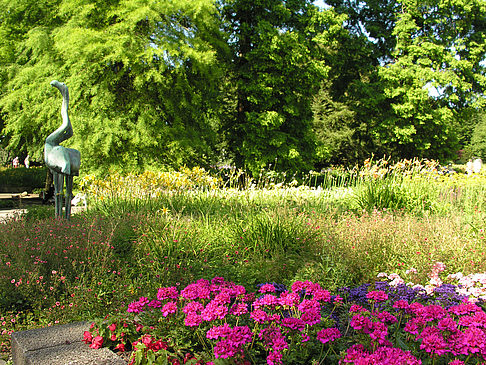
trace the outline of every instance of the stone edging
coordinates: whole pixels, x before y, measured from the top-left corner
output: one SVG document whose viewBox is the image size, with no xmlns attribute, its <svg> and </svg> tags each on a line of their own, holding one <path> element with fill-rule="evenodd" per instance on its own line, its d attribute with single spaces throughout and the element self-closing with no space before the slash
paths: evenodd
<svg viewBox="0 0 486 365">
<path fill-rule="evenodd" d="M 82 341 L 84 331 L 89 330 L 90 322 L 77 322 L 68 324 L 11 333 L 12 345 L 12 359 L 14 365 L 126 365 L 126 362 L 107 348 L 97 349 L 92 349 Z"/>
</svg>

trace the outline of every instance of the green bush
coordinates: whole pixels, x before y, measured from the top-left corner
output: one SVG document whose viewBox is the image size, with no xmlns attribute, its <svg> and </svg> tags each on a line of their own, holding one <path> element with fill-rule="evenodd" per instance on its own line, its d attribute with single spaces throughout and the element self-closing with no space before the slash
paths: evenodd
<svg viewBox="0 0 486 365">
<path fill-rule="evenodd" d="M 479 157 L 484 160 L 486 157 L 486 113 L 482 113 L 477 116 L 477 123 L 474 129 L 471 139 L 470 144 L 467 149 L 466 153 L 467 153 L 468 157 Z"/>
<path fill-rule="evenodd" d="M 36 189 L 45 187 L 46 176 L 47 172 L 47 168 L 43 167 L 35 168 L 28 168 L 21 167 L 17 168 L 0 168 L 0 185 L 3 189 L 8 190 L 12 188 L 21 188 L 30 192 Z"/>
</svg>

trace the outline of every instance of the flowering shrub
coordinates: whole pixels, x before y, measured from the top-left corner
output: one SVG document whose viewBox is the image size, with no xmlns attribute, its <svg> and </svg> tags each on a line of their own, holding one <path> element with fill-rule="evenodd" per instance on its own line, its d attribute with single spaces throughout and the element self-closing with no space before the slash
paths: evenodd
<svg viewBox="0 0 486 365">
<path fill-rule="evenodd" d="M 175 287 L 160 288 L 155 298 L 142 297 L 128 305 L 128 313 L 133 313 L 132 323 L 143 335 L 135 342 L 130 364 L 150 364 L 167 361 L 174 364 L 186 363 L 209 364 L 225 363 L 248 364 L 264 363 L 271 364 L 299 364 L 337 363 L 344 364 L 475 364 L 486 360 L 486 314 L 481 307 L 452 291 L 435 296 L 426 292 L 424 288 L 413 288 L 402 283 L 393 286 L 386 282 L 363 285 L 357 288 L 342 288 L 339 295 L 333 295 L 318 284 L 308 281 L 295 281 L 289 290 L 281 285 L 270 283 L 259 285 L 257 293 L 248 293 L 243 287 L 217 277 L 210 281 L 201 279 L 180 290 Z M 97 347 L 101 342 L 99 329 L 94 325 L 91 331 L 91 346 Z M 116 349 L 118 345 L 114 343 L 110 346 Z"/>
<path fill-rule="evenodd" d="M 337 353 L 329 353 L 332 343 L 340 337 L 340 331 L 332 326 L 334 322 L 330 317 L 334 307 L 341 305 L 339 296 L 332 298 L 328 291 L 311 282 L 296 282 L 289 291 L 281 285 L 268 283 L 259 287 L 258 293 L 247 293 L 245 287 L 215 277 L 211 282 L 202 279 L 187 286 L 179 292 L 175 287 L 160 288 L 155 299 L 143 297 L 128 305 L 128 312 L 134 314 L 133 323 L 143 327 L 142 331 L 166 342 L 165 352 L 152 352 L 156 356 L 172 356 L 182 362 L 190 356 L 201 363 L 209 363 L 218 359 L 229 359 L 238 363 L 254 363 L 265 361 L 270 364 L 295 363 L 306 363 L 312 359 L 336 358 Z M 143 357 L 140 348 L 136 344 L 132 359 L 132 364 L 141 364 Z M 96 326 L 91 329 L 90 333 L 97 334 Z M 321 313 L 325 306 L 327 313 L 324 317 Z"/>
<path fill-rule="evenodd" d="M 80 183 L 80 188 L 87 192 L 91 198 L 96 199 L 112 198 L 116 197 L 123 198 L 152 198 L 159 197 L 163 192 L 172 191 L 184 191 L 198 189 L 216 189 L 221 183 L 221 178 L 213 177 L 203 168 L 195 167 L 191 169 L 184 167 L 178 171 L 168 172 L 160 172 L 146 171 L 141 174 L 131 174 L 123 175 L 116 173 L 111 173 L 106 179 L 98 179 L 93 175 L 88 175 L 83 178 Z"/>
</svg>

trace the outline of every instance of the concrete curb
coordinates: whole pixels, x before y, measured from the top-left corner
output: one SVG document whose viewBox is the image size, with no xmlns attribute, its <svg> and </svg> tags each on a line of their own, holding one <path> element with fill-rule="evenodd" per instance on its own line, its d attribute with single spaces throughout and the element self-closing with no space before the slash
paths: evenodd
<svg viewBox="0 0 486 365">
<path fill-rule="evenodd" d="M 82 342 L 84 331 L 89 330 L 90 322 L 77 322 L 68 324 L 11 333 L 12 344 L 12 359 L 14 365 L 126 365 L 126 362 L 107 348 L 97 349 L 92 349 L 86 344 Z"/>
</svg>

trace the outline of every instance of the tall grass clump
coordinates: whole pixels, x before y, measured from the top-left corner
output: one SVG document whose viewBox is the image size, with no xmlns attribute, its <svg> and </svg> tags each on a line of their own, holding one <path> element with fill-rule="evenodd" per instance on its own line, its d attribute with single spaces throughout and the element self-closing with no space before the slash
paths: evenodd
<svg viewBox="0 0 486 365">
<path fill-rule="evenodd" d="M 466 213 L 465 218 L 470 220 L 485 209 L 486 178 L 484 174 L 475 174 L 471 176 L 457 173 L 441 168 L 437 161 L 413 159 L 390 163 L 389 159 L 383 158 L 375 162 L 371 159 L 366 160 L 360 171 L 360 181 L 354 188 L 355 201 L 359 209 L 370 212 L 376 209 L 380 210 L 385 209 L 396 211 L 404 211 L 418 216 L 431 215 L 438 215 L 443 216 L 454 215 L 458 212 Z"/>
<path fill-rule="evenodd" d="M 339 220 L 331 220 L 326 215 L 319 218 L 321 237 L 322 260 L 320 267 L 327 265 L 328 260 L 331 259 L 334 267 L 346 268 L 347 272 L 344 277 L 354 284 L 370 282 L 379 271 L 403 273 L 413 267 L 420 273 L 415 279 L 419 282 L 426 281 L 426 275 L 436 261 L 443 262 L 451 271 L 467 273 L 486 271 L 486 256 L 484 231 L 478 234 L 472 234 L 467 226 L 463 225 L 461 217 L 430 217 L 426 219 L 405 214 L 398 215 L 376 210 L 369 213 L 360 214 L 350 213 L 341 216 Z M 326 272 L 316 270 L 312 279 L 321 282 L 328 279 L 318 277 Z M 341 277 L 332 277 L 337 283 L 344 284 Z"/>
<path fill-rule="evenodd" d="M 375 162 L 371 159 L 366 160 L 363 167 L 360 171 L 360 181 L 355 190 L 356 201 L 360 209 L 366 210 L 369 212 L 375 209 L 384 209 L 399 210 L 403 209 L 409 212 L 420 213 L 434 208 L 433 203 L 436 193 L 430 183 L 428 183 L 427 178 L 434 174 L 438 165 L 436 161 L 420 160 L 416 159 L 410 160 L 403 160 L 391 165 L 388 159 L 383 158 Z"/>
</svg>

